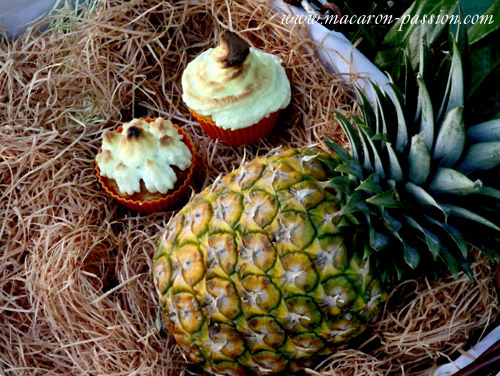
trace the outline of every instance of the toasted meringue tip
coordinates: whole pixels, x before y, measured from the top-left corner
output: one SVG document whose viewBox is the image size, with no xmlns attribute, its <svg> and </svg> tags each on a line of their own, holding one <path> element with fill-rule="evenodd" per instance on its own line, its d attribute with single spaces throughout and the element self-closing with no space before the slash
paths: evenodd
<svg viewBox="0 0 500 376">
<path fill-rule="evenodd" d="M 105 130 L 102 136 L 104 141 L 111 144 L 112 143 L 117 139 L 118 133 L 113 131 L 107 130 Z"/>
<path fill-rule="evenodd" d="M 138 127 L 139 126 L 131 125 L 127 130 L 127 139 L 131 140 L 134 139 L 138 139 L 142 137 L 144 132 L 142 128 Z"/>
</svg>

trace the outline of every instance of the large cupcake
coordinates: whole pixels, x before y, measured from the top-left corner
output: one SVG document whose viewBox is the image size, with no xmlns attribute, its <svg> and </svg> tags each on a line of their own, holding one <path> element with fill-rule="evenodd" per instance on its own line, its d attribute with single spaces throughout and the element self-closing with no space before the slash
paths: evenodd
<svg viewBox="0 0 500 376">
<path fill-rule="evenodd" d="M 175 204 L 187 194 L 193 181 L 195 156 L 193 143 L 187 134 L 174 124 L 160 117 L 155 119 L 134 119 L 120 127 L 115 131 L 106 130 L 103 134 L 102 148 L 96 157 L 97 169 L 99 180 L 104 189 L 114 198 L 127 207 L 142 212 L 152 212 L 166 209 Z"/>
<path fill-rule="evenodd" d="M 211 137 L 226 141 L 235 146 L 253 143 L 266 136 L 271 132 L 279 117 L 279 112 L 289 104 L 291 96 L 290 83 L 278 57 L 253 48 L 233 32 L 225 31 L 220 38 L 220 45 L 203 52 L 186 67 L 182 77 L 183 99 L 193 115 Z"/>
</svg>

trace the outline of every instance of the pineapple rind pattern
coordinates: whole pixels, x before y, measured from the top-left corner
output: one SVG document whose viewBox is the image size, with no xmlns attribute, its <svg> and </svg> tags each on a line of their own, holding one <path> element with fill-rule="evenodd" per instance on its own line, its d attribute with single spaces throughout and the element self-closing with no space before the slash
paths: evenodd
<svg viewBox="0 0 500 376">
<path fill-rule="evenodd" d="M 179 341 L 181 351 L 192 361 L 199 364 L 209 372 L 220 375 L 275 374 L 294 371 L 303 360 L 331 352 L 333 347 L 359 334 L 378 313 L 379 303 L 385 300 L 386 295 L 374 277 L 371 265 L 345 246 L 338 227 L 340 220 L 336 215 L 340 206 L 337 192 L 327 187 L 328 169 L 320 160 L 331 158 L 318 150 L 279 149 L 274 155 L 254 160 L 216 182 L 195 198 L 171 220 L 157 250 L 154 260 L 154 276 L 160 302 L 160 310 L 170 333 Z"/>
</svg>

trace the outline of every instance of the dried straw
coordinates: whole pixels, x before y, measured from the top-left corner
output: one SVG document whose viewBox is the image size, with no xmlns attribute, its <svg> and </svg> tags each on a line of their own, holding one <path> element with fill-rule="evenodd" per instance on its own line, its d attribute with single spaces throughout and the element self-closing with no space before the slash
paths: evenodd
<svg viewBox="0 0 500 376">
<path fill-rule="evenodd" d="M 279 145 L 298 146 L 319 142 L 324 134 L 342 137 L 332 118 L 332 109 L 351 110 L 352 94 L 335 75 L 328 72 L 317 59 L 313 44 L 302 27 L 284 26 L 264 1 L 178 1 L 174 2 L 105 0 L 99 6 L 95 0 L 79 12 L 67 11 L 59 13 L 44 33 L 29 32 L 17 40 L 0 44 L 0 250 L 0 370 L 8 375 L 178 375 L 186 371 L 186 365 L 173 342 L 159 337 L 154 327 L 157 303 L 150 272 L 151 259 L 158 236 L 173 213 L 142 215 L 127 211 L 104 194 L 98 185 L 94 170 L 94 157 L 99 147 L 101 132 L 133 117 L 160 115 L 173 120 L 189 132 L 199 147 L 198 152 L 207 174 L 200 176 L 198 190 L 212 182 L 217 175 L 231 170 L 242 162 Z M 216 45 L 219 33 L 227 28 L 239 31 L 253 46 L 281 56 L 293 86 L 293 101 L 275 132 L 260 144 L 236 149 L 209 139 L 191 118 L 181 99 L 180 76 L 187 63 L 203 50 Z M 389 310 L 374 332 L 381 346 L 362 346 L 356 350 L 341 350 L 312 375 L 385 373 L 393 362 L 411 368 L 418 362 L 425 367 L 431 367 L 436 356 L 464 346 L 468 331 L 481 330 L 498 316 L 496 291 L 491 288 L 493 277 L 483 262 L 475 267 L 480 282 L 473 286 L 464 278 L 437 282 L 429 287 L 422 281 L 415 282 L 415 298 L 402 296 L 400 303 Z M 429 329 L 420 321 L 429 305 L 439 305 L 428 312 L 444 316 L 433 324 L 433 333 L 423 333 L 419 343 L 417 334 Z M 453 317 L 454 326 L 446 326 L 450 319 L 445 313 L 460 302 L 460 314 Z M 470 290 L 482 286 L 474 296 Z M 405 331 L 407 323 L 411 323 L 410 333 Z M 475 302 L 464 301 L 472 295 Z M 400 317 L 388 312 L 402 312 Z"/>
</svg>

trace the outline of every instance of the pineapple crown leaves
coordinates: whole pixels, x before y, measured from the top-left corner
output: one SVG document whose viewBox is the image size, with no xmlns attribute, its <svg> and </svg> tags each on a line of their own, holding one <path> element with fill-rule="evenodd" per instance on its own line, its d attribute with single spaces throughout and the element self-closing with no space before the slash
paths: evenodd
<svg viewBox="0 0 500 376">
<path fill-rule="evenodd" d="M 326 163 L 334 176 L 328 185 L 344 195 L 344 205 L 339 214 L 343 216 L 342 225 L 351 231 L 353 226 L 359 227 L 364 240 L 363 251 L 366 256 L 374 256 L 381 266 L 399 278 L 405 270 L 441 259 L 454 276 L 462 269 L 473 279 L 472 272 L 468 263 L 468 245 L 478 247 L 489 259 L 500 258 L 500 173 L 500 118 L 468 127 L 464 123 L 464 70 L 459 46 L 466 49 L 467 43 L 459 36 L 448 39 L 451 46 L 435 75 L 427 68 L 426 60 L 432 51 L 422 42 L 419 72 L 413 73 L 409 64 L 403 68 L 406 73 L 404 93 L 392 81 L 387 92 L 372 83 L 375 100 L 373 106 L 361 91 L 357 90 L 360 101 L 362 119 L 353 115 L 349 119 L 338 111 L 335 115 L 348 138 L 350 153 L 330 138 L 325 143 L 334 153 L 334 158 Z"/>
</svg>

